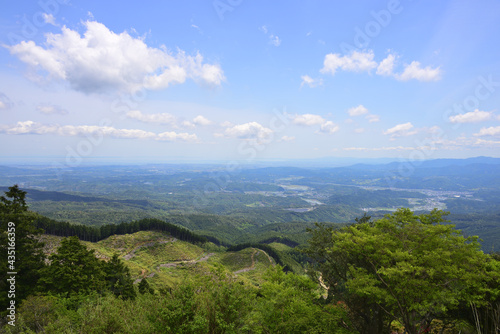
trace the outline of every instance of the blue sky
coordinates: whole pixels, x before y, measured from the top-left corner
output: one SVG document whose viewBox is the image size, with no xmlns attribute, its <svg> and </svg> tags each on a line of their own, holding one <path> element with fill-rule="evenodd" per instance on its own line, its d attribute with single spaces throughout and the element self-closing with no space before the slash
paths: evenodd
<svg viewBox="0 0 500 334">
<path fill-rule="evenodd" d="M 122 2 L 42 0 L 12 2 L 2 5 L 0 22 L 0 162 L 28 158 L 55 157 L 69 165 L 77 165 L 86 159 L 120 159 L 130 161 L 219 160 L 255 161 L 274 159 L 302 159 L 326 157 L 387 157 L 403 159 L 463 158 L 481 155 L 500 157 L 500 2 L 491 0 L 479 1 L 259 1 L 239 0 Z"/>
</svg>

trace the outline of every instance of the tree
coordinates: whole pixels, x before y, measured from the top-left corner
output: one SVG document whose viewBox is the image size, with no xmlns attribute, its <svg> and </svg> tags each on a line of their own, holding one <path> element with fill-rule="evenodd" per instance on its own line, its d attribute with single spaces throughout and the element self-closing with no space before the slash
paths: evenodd
<svg viewBox="0 0 500 334">
<path fill-rule="evenodd" d="M 445 212 L 434 209 L 430 214 L 415 215 L 408 209 L 401 209 L 375 222 L 363 219 L 352 225 L 339 230 L 326 230 L 322 228 L 312 232 L 313 236 L 307 252 L 320 262 L 318 268 L 333 290 L 347 297 L 346 302 L 351 310 L 359 310 L 359 300 L 364 301 L 366 305 L 375 304 L 387 315 L 383 321 L 386 327 L 393 320 L 397 320 L 404 325 L 406 333 L 417 333 L 429 327 L 432 320 L 444 315 L 450 310 L 458 307 L 461 302 L 473 303 L 481 301 L 488 286 L 487 264 L 492 259 L 480 250 L 480 245 L 476 237 L 465 238 L 453 225 L 443 224 Z M 375 318 L 376 307 L 363 310 L 368 318 Z"/>
<path fill-rule="evenodd" d="M 120 297 L 124 299 L 135 299 L 136 295 L 135 289 L 131 277 L 129 268 L 120 260 L 117 254 L 114 254 L 111 260 L 104 264 L 105 279 L 107 283 L 109 289 L 115 296 Z"/>
<path fill-rule="evenodd" d="M 144 294 L 148 293 L 150 294 L 154 294 L 154 289 L 150 287 L 149 283 L 146 278 L 144 278 L 139 282 L 138 287 L 138 289 L 140 294 Z"/>
<path fill-rule="evenodd" d="M 327 333 L 346 334 L 353 333 L 348 324 L 347 311 L 343 304 L 334 304 L 322 305 L 322 300 L 317 291 L 319 285 L 306 276 L 300 276 L 291 272 L 285 273 L 282 266 L 277 265 L 273 267 L 269 267 L 264 277 L 265 281 L 259 290 L 256 305 L 249 322 L 254 333 Z"/>
<path fill-rule="evenodd" d="M 5 196 L 0 196 L 0 214 L 18 214 L 23 213 L 29 211 L 25 200 L 27 192 L 19 189 L 18 185 L 13 185 L 15 186 L 9 187 L 9 191 L 5 192 Z"/>
<path fill-rule="evenodd" d="M 50 265 L 44 268 L 42 272 L 42 276 L 39 281 L 41 291 L 49 291 L 65 295 L 78 294 L 88 294 L 94 292 L 102 292 L 105 284 L 105 276 L 101 261 L 95 257 L 94 250 L 88 250 L 80 241 L 76 236 L 66 238 L 62 239 L 61 244 L 57 251 L 49 257 Z"/>
<path fill-rule="evenodd" d="M 13 185 L 5 194 L 5 196 L 0 196 L 0 304 L 2 313 L 6 310 L 7 304 L 12 300 L 19 303 L 33 292 L 40 275 L 39 270 L 44 267 L 43 243 L 39 241 L 37 237 L 42 231 L 36 228 L 34 221 L 36 215 L 28 210 L 26 202 L 26 192 L 19 189 L 18 185 Z M 11 289 L 10 284 L 7 287 L 7 278 L 11 279 L 11 276 L 15 276 L 15 294 L 9 293 Z M 9 271 L 17 274 L 8 275 Z"/>
</svg>

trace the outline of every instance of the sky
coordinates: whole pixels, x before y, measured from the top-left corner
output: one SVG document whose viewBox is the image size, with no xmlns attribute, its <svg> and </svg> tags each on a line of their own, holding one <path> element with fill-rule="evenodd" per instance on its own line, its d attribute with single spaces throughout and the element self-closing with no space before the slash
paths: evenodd
<svg viewBox="0 0 500 334">
<path fill-rule="evenodd" d="M 0 163 L 54 159 L 73 167 L 90 160 L 143 162 L 150 161 L 254 161 L 327 158 L 383 158 L 410 159 L 463 158 L 478 156 L 500 157 L 500 2 L 496 0 L 466 1 L 397 0 L 381 1 L 353 1 L 173 0 L 137 2 L 58 0 L 4 2 L 0 15 Z"/>
</svg>

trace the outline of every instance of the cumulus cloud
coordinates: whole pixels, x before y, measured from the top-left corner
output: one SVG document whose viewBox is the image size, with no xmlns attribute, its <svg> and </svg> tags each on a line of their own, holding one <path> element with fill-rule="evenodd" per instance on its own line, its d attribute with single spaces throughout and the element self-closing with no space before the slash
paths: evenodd
<svg viewBox="0 0 500 334">
<path fill-rule="evenodd" d="M 5 133 L 11 135 L 29 135 L 27 134 L 44 135 L 75 136 L 91 136 L 96 135 L 114 138 L 129 139 L 151 139 L 165 141 L 197 141 L 197 136 L 195 134 L 168 132 L 157 134 L 153 132 L 137 129 L 120 129 L 110 126 L 78 125 L 60 125 L 56 124 L 48 125 L 29 120 L 17 122 L 15 126 L 0 125 L 0 133 Z"/>
<path fill-rule="evenodd" d="M 177 118 L 173 115 L 168 113 L 164 113 L 146 114 L 138 110 L 132 110 L 128 112 L 127 111 L 126 115 L 128 118 L 140 121 L 141 122 L 147 123 L 166 124 L 174 124 Z"/>
<path fill-rule="evenodd" d="M 280 141 L 285 142 L 291 142 L 295 140 L 295 137 L 293 136 L 289 136 L 285 135 L 281 137 Z"/>
<path fill-rule="evenodd" d="M 338 125 L 331 121 L 327 121 L 322 124 L 321 123 L 320 132 L 330 134 L 332 134 L 336 132 L 340 129 Z"/>
<path fill-rule="evenodd" d="M 369 71 L 377 67 L 377 64 L 374 60 L 374 55 L 373 51 L 363 52 L 353 51 L 350 55 L 346 55 L 342 56 L 339 54 L 333 54 L 331 53 L 326 55 L 324 61 L 324 66 L 321 70 L 321 73 L 325 73 L 335 75 L 336 71 L 339 69 L 346 71 L 354 72 L 358 72 Z"/>
<path fill-rule="evenodd" d="M 209 120 L 203 116 L 202 115 L 198 115 L 191 121 L 185 121 L 181 124 L 186 127 L 195 127 L 196 125 L 207 126 L 212 124 L 213 122 Z"/>
<path fill-rule="evenodd" d="M 385 59 L 380 62 L 377 68 L 376 74 L 384 76 L 389 76 L 393 75 L 393 71 L 395 63 L 396 57 L 395 55 L 389 54 Z"/>
<path fill-rule="evenodd" d="M 354 51 L 348 55 L 332 54 L 332 53 L 325 55 L 324 65 L 320 73 L 335 75 L 338 70 L 353 72 L 369 72 L 376 68 L 376 74 L 383 76 L 390 76 L 402 81 L 414 80 L 423 81 L 436 81 L 441 79 L 442 73 L 440 67 L 434 67 L 429 66 L 423 67 L 419 61 L 413 61 L 409 64 L 404 65 L 401 73 L 395 73 L 395 68 L 397 64 L 398 56 L 394 54 L 390 54 L 379 63 L 374 60 L 374 54 L 372 50 L 362 52 Z"/>
<path fill-rule="evenodd" d="M 174 84 L 179 84 L 191 79 L 199 83 L 212 86 L 219 86 L 225 79 L 223 72 L 219 65 L 205 63 L 201 55 L 189 56 L 179 49 L 176 55 L 164 49 L 150 47 L 140 38 L 135 38 L 124 32 L 117 34 L 111 31 L 103 24 L 93 21 L 85 21 L 86 32 L 82 36 L 76 31 L 63 26 L 61 34 L 48 33 L 44 45 L 38 45 L 33 41 L 23 41 L 18 44 L 7 47 L 11 53 L 30 66 L 38 70 L 41 76 L 45 75 L 50 79 L 66 80 L 73 89 L 87 93 L 104 93 L 112 91 L 126 92 L 130 93 L 144 89 L 162 89 Z"/>
<path fill-rule="evenodd" d="M 362 105 L 358 105 L 358 106 L 351 108 L 348 110 L 348 114 L 351 116 L 359 116 L 364 115 L 368 113 L 368 109 Z"/>
<path fill-rule="evenodd" d="M 281 41 L 279 37 L 275 35 L 271 34 L 269 37 L 269 43 L 274 46 L 277 47 L 281 45 Z"/>
<path fill-rule="evenodd" d="M 219 126 L 227 128 L 228 127 L 232 127 L 235 125 L 229 121 L 225 121 L 219 124 L 221 125 Z"/>
<path fill-rule="evenodd" d="M 55 17 L 51 14 L 43 13 L 42 15 L 45 23 L 50 24 L 55 26 L 56 25 L 55 21 Z"/>
<path fill-rule="evenodd" d="M 397 137 L 413 135 L 417 133 L 417 131 L 413 130 L 413 126 L 411 122 L 407 122 L 409 123 L 399 124 L 383 132 L 383 134 L 387 135 L 391 135 L 392 140 L 393 139 Z"/>
<path fill-rule="evenodd" d="M 413 79 L 420 81 L 437 81 L 441 79 L 441 71 L 439 67 L 433 68 L 429 66 L 422 68 L 420 62 L 414 61 L 404 67 L 404 71 L 400 74 L 396 74 L 395 78 L 402 81 L 407 81 Z"/>
<path fill-rule="evenodd" d="M 473 123 L 486 121 L 491 119 L 494 113 L 485 111 L 481 111 L 478 109 L 473 110 L 475 111 L 464 113 L 466 114 L 460 114 L 452 116 L 449 117 L 449 121 L 452 123 Z"/>
<path fill-rule="evenodd" d="M 43 104 L 36 106 L 36 110 L 40 112 L 41 113 L 48 115 L 58 114 L 60 115 L 64 115 L 68 114 L 68 111 L 65 109 L 57 105 Z"/>
<path fill-rule="evenodd" d="M 292 123 L 301 126 L 311 126 L 320 125 L 320 129 L 316 132 L 321 133 L 333 134 L 339 130 L 339 126 L 332 121 L 328 121 L 319 115 L 313 114 L 305 114 L 299 115 L 288 115 L 292 119 Z"/>
<path fill-rule="evenodd" d="M 366 115 L 365 117 L 369 122 L 370 123 L 379 122 L 380 120 L 380 116 L 373 114 L 368 114 L 370 115 Z"/>
<path fill-rule="evenodd" d="M 201 115 L 197 115 L 193 120 L 193 123 L 197 125 L 207 126 L 212 124 L 212 121 L 208 120 L 208 119 Z"/>
<path fill-rule="evenodd" d="M 313 114 L 304 114 L 302 115 L 296 115 L 292 116 L 292 122 L 295 124 L 305 126 L 319 125 L 325 123 L 325 119 L 322 116 Z"/>
<path fill-rule="evenodd" d="M 157 140 L 164 141 L 176 141 L 178 140 L 188 142 L 194 142 L 198 140 L 196 134 L 181 133 L 171 132 L 164 132 L 159 134 L 158 134 L 155 139 Z"/>
<path fill-rule="evenodd" d="M 271 129 L 267 128 L 256 122 L 249 122 L 243 124 L 235 125 L 226 129 L 225 134 L 226 136 L 231 137 L 242 139 L 256 139 L 260 141 L 267 141 L 272 136 L 273 132 Z"/>
<path fill-rule="evenodd" d="M 486 128 L 486 127 L 481 128 L 479 132 L 473 135 L 476 136 L 496 136 L 500 135 L 500 126 L 495 126 L 497 127 L 490 127 Z"/>
<path fill-rule="evenodd" d="M 365 115 L 365 120 L 366 118 L 369 122 L 370 123 L 377 122 L 381 119 L 378 115 L 370 114 L 368 109 L 362 105 L 358 105 L 358 106 L 351 108 L 347 111 L 350 117 L 351 116 L 352 117 Z M 347 120 L 349 121 L 345 121 L 348 123 L 352 123 L 351 119 Z"/>
<path fill-rule="evenodd" d="M 304 87 L 302 86 L 307 85 L 312 88 L 319 86 L 320 86 L 323 84 L 323 80 L 321 79 L 314 79 L 311 77 L 307 75 L 305 75 L 301 76 L 302 83 L 301 81 L 301 87 Z"/>
</svg>

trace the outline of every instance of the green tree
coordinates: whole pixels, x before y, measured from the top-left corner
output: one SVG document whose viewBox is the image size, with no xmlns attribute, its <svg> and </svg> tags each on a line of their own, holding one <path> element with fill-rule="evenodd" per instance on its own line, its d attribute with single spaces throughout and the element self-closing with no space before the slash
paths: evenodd
<svg viewBox="0 0 500 334">
<path fill-rule="evenodd" d="M 376 304 L 388 317 L 388 321 L 397 320 L 403 324 L 407 333 L 417 333 L 428 328 L 433 319 L 445 316 L 448 311 L 457 308 L 461 302 L 473 303 L 481 302 L 488 287 L 489 277 L 486 266 L 492 259 L 480 250 L 480 245 L 476 237 L 465 238 L 453 225 L 442 224 L 444 212 L 435 209 L 430 214 L 415 215 L 408 209 L 401 209 L 375 222 L 365 220 L 339 230 L 331 230 L 328 236 L 317 235 L 324 230 L 315 231 L 307 253 L 314 255 L 322 262 L 318 269 L 324 269 L 330 265 L 332 269 L 322 272 L 323 276 L 337 292 L 343 293 L 347 296 L 357 296 L 370 303 Z M 359 299 L 347 298 L 346 301 L 351 309 L 357 309 Z"/>
<path fill-rule="evenodd" d="M 269 267 L 264 277 L 265 281 L 258 293 L 259 297 L 250 320 L 253 332 L 258 333 L 331 333 L 343 334 L 354 333 L 349 328 L 346 308 L 341 304 L 332 304 L 324 305 L 318 291 L 319 285 L 306 276 L 300 276 L 291 272 L 284 273 L 282 266 Z"/>
<path fill-rule="evenodd" d="M 80 241 L 76 236 L 66 238 L 62 239 L 60 247 L 49 257 L 50 265 L 44 268 L 39 283 L 41 291 L 49 291 L 63 295 L 80 294 L 89 294 L 93 292 L 102 292 L 105 284 L 105 275 L 102 262 L 95 257 L 94 250 L 88 250 Z"/>
<path fill-rule="evenodd" d="M 124 299 L 135 299 L 136 294 L 129 268 L 120 260 L 117 254 L 114 254 L 111 260 L 104 264 L 104 269 L 105 279 L 107 283 L 109 289 L 115 296 L 120 297 Z"/>
<path fill-rule="evenodd" d="M 144 278 L 139 282 L 138 287 L 138 289 L 140 294 L 144 294 L 148 293 L 150 294 L 154 294 L 154 289 L 150 287 L 149 283 L 146 278 Z"/>
<path fill-rule="evenodd" d="M 253 290 L 237 282 L 231 273 L 227 272 L 222 266 L 218 266 L 207 275 L 199 276 L 191 280 L 187 278 L 183 283 L 160 295 L 157 307 L 157 314 L 150 315 L 150 320 L 154 324 L 156 333 L 204 333 L 217 334 L 244 333 L 248 332 L 247 317 L 255 295 Z"/>
<path fill-rule="evenodd" d="M 35 214 L 29 211 L 26 202 L 26 192 L 21 190 L 17 185 L 13 185 L 5 194 L 5 196 L 0 196 L 0 299 L 1 313 L 5 312 L 7 303 L 13 300 L 18 303 L 34 292 L 34 289 L 40 276 L 39 270 L 44 267 L 43 243 L 39 241 L 38 236 L 42 232 L 34 225 Z M 12 276 L 15 276 L 15 297 L 11 292 L 11 284 L 6 280 Z M 8 272 L 15 272 L 15 275 L 7 275 Z"/>
</svg>

